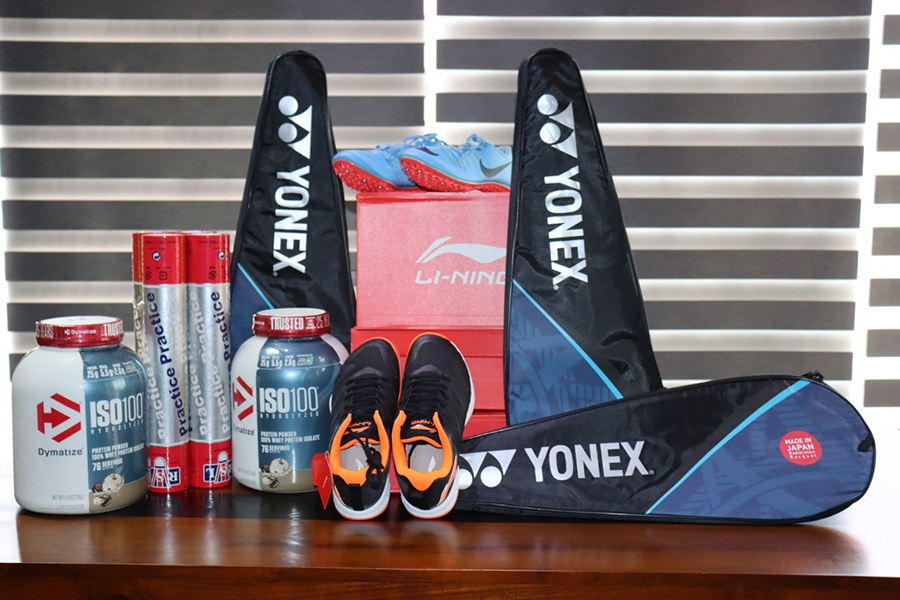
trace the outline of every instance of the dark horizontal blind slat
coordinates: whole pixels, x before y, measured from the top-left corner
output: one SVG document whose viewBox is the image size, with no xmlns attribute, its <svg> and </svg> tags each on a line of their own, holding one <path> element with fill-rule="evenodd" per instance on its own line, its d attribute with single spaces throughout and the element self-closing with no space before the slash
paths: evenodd
<svg viewBox="0 0 900 600">
<path fill-rule="evenodd" d="M 656 357 L 663 379 L 714 379 L 765 374 L 790 374 L 799 375 L 813 371 L 818 371 L 824 375 L 827 380 L 850 380 L 851 374 L 852 354 L 833 352 L 778 352 L 773 342 L 773 352 L 753 352 L 747 351 L 729 352 L 725 351 L 709 352 L 678 352 L 670 351 L 656 352 Z"/>
<path fill-rule="evenodd" d="M 200 229 L 231 230 L 236 226 L 240 203 L 239 199 L 216 201 L 43 201 L 7 200 L 3 202 L 3 222 L 6 230 L 109 230 Z"/>
<path fill-rule="evenodd" d="M 867 356 L 876 357 L 893 357 L 900 356 L 900 330 L 871 330 L 868 332 L 867 349 Z"/>
<path fill-rule="evenodd" d="M 626 224 L 630 227 L 787 227 L 814 228 L 854 228 L 859 226 L 860 204 L 859 199 L 811 199 L 801 198 L 779 199 L 764 198 L 714 199 L 673 199 L 621 198 L 621 207 Z"/>
<path fill-rule="evenodd" d="M 615 147 L 606 148 L 609 162 L 614 173 L 625 176 L 705 175 L 712 176 L 853 176 L 862 173 L 862 148 L 844 147 L 766 147 L 752 148 L 730 147 Z M 226 178 L 243 177 L 249 160 L 249 148 L 236 150 L 204 149 L 60 149 L 8 148 L 0 151 L 0 170 L 4 176 L 20 178 L 49 177 L 109 177 Z"/>
<path fill-rule="evenodd" d="M 6 276 L 7 281 L 85 281 L 131 281 L 131 254 L 126 252 L 7 252 L 5 256 Z M 356 270 L 356 257 L 354 252 L 351 256 L 351 269 Z"/>
<path fill-rule="evenodd" d="M 437 46 L 437 65 L 439 69 L 516 69 L 523 58 L 542 48 L 553 47 L 569 53 L 583 69 L 619 70 L 623 69 L 656 70 L 849 70 L 866 69 L 868 64 L 868 39 L 796 40 L 732 41 L 708 40 L 439 40 Z"/>
<path fill-rule="evenodd" d="M 876 307 L 879 306 L 900 306 L 900 279 L 872 279 L 870 285 L 870 306 Z"/>
<path fill-rule="evenodd" d="M 854 322 L 854 302 L 742 301 L 694 301 L 646 301 L 646 312 L 651 329 L 710 329 L 835 330 L 852 330 Z"/>
<path fill-rule="evenodd" d="M 0 95 L 0 123 L 10 125 L 182 126 L 255 126 L 260 103 L 260 97 L 120 96 L 54 96 Z M 418 126 L 424 123 L 422 98 L 417 96 L 332 96 L 327 99 L 333 126 Z"/>
<path fill-rule="evenodd" d="M 865 118 L 866 95 L 862 93 L 804 94 L 680 94 L 613 93 L 589 95 L 598 122 L 676 123 L 863 123 Z M 437 116 L 439 121 L 452 122 L 513 122 L 515 110 L 515 93 L 443 93 L 437 95 Z"/>
<path fill-rule="evenodd" d="M 873 255 L 900 255 L 900 228 L 885 228 L 875 227 L 873 233 L 873 240 L 872 251 Z"/>
<path fill-rule="evenodd" d="M 758 250 L 702 250 L 676 251 L 638 250 L 633 253 L 640 278 L 722 278 L 731 279 L 752 278 L 775 279 L 852 279 L 856 277 L 857 253 L 852 251 Z M 15 252 L 6 253 L 6 272 L 8 281 L 91 281 L 130 280 L 130 255 L 125 253 L 53 252 Z"/>
<path fill-rule="evenodd" d="M 34 331 L 36 321 L 49 318 L 69 316 L 90 315 L 100 315 L 116 317 L 122 319 L 125 331 L 133 331 L 133 313 L 131 304 L 123 303 L 93 303 L 9 303 L 7 307 L 8 329 L 15 332 L 29 332 Z"/>
<path fill-rule="evenodd" d="M 294 0 L 267 0 L 263 2 L 225 2 L 221 0 L 194 0 L 187 2 L 180 0 L 156 0 L 150 3 L 134 2 L 122 2 L 118 0 L 92 0 L 88 2 L 72 2 L 68 0 L 1 0 L 0 5 L 0 15 L 7 18 L 60 18 L 121 19 L 236 19 L 259 20 L 282 19 L 355 19 L 396 20 L 421 19 L 423 15 L 421 0 L 392 0 L 388 2 L 359 2 L 355 0 L 329 0 L 325 2 L 298 2 Z"/>
<path fill-rule="evenodd" d="M 208 229 L 229 231 L 236 227 L 241 199 L 230 200 L 205 200 L 201 201 L 181 200 L 168 201 L 86 200 L 58 201 L 5 200 L 2 204 L 4 228 L 8 230 L 175 230 Z M 347 227 L 353 232 L 356 227 L 356 204 L 351 202 L 346 205 Z"/>
<path fill-rule="evenodd" d="M 864 395 L 864 407 L 900 407 L 900 380 L 869 380 L 865 382 Z"/>
<path fill-rule="evenodd" d="M 877 147 L 877 151 L 896 151 L 900 150 L 900 123 L 882 123 L 878 124 Z"/>
<path fill-rule="evenodd" d="M 758 0 L 750 3 L 739 0 L 693 0 L 689 2 L 673 2 L 669 0 L 595 0 L 588 2 L 581 0 L 557 0 L 550 2 L 543 0 L 520 0 L 510 3 L 475 0 L 438 0 L 438 15 L 479 16 L 700 16 L 862 16 L 871 14 L 871 0 Z"/>
<path fill-rule="evenodd" d="M 0 42 L 0 64 L 6 72 L 172 73 L 263 73 L 271 60 L 281 54 L 298 49 L 304 50 L 316 56 L 322 63 L 327 73 L 423 73 L 423 44 L 417 43 L 216 43 L 192 43 L 188 44 L 160 43 L 110 43 L 22 42 Z"/>
<path fill-rule="evenodd" d="M 714 278 L 737 279 L 747 278 L 778 279 L 855 279 L 857 270 L 857 253 L 853 251 L 762 250 L 689 250 L 682 251 L 660 250 L 638 250 L 633 252 L 638 276 L 643 279 Z"/>
<path fill-rule="evenodd" d="M 654 176 L 677 175 L 740 176 L 856 176 L 862 173 L 863 147 L 751 147 L 717 147 L 607 146 L 606 151 L 612 172 L 621 175 L 643 175 Z"/>
<path fill-rule="evenodd" d="M 900 70 L 890 69 L 883 69 L 881 72 L 880 98 L 895 98 L 900 97 Z"/>
<path fill-rule="evenodd" d="M 19 178 L 195 178 L 245 178 L 250 158 L 250 149 L 226 150 L 193 149 L 189 150 L 167 149 L 141 150 L 106 149 L 57 149 L 7 148 L 0 151 L 0 171 L 4 177 Z"/>
<path fill-rule="evenodd" d="M 896 203 L 900 202 L 900 176 L 876 176 L 875 199 L 876 203 Z"/>
<path fill-rule="evenodd" d="M 900 15 L 886 15 L 884 23 L 883 40 L 883 44 L 900 44 Z"/>
</svg>

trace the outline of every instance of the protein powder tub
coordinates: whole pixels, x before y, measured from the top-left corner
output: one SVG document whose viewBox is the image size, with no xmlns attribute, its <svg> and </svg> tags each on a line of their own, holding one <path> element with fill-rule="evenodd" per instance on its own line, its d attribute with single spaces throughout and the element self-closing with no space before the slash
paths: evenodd
<svg viewBox="0 0 900 600">
<path fill-rule="evenodd" d="M 240 483 L 253 489 L 279 493 L 303 492 L 314 490 L 311 468 L 313 454 L 325 451 L 328 443 L 330 418 L 329 401 L 340 366 L 347 357 L 347 351 L 338 340 L 329 334 L 330 320 L 327 311 L 311 308 L 269 309 L 255 314 L 252 325 L 254 336 L 241 345 L 232 363 L 232 385 L 233 399 L 232 424 L 233 475 Z"/>
<path fill-rule="evenodd" d="M 60 317 L 41 321 L 36 326 L 37 348 L 25 355 L 16 368 L 12 379 L 15 498 L 22 507 L 36 512 L 59 514 L 83 514 L 109 511 L 131 505 L 144 497 L 147 491 L 144 404 L 146 381 L 144 370 L 136 354 L 122 345 L 123 325 L 121 319 L 101 316 Z"/>
</svg>

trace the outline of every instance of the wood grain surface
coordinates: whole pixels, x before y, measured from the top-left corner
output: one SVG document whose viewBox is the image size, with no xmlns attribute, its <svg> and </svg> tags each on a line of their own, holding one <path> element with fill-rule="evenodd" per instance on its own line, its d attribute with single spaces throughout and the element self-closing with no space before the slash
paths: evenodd
<svg viewBox="0 0 900 600">
<path fill-rule="evenodd" d="M 385 515 L 371 522 L 352 522 L 341 519 L 332 508 L 323 510 L 316 494 L 267 495 L 239 487 L 213 492 L 190 491 L 172 496 L 153 495 L 134 507 L 100 516 L 52 517 L 26 512 L 14 504 L 11 475 L 0 478 L 0 598 L 297 598 L 341 597 L 352 598 L 663 598 L 667 599 L 774 598 L 829 600 L 836 598 L 900 599 L 900 456 L 897 429 L 877 430 L 878 462 L 874 483 L 864 498 L 840 514 L 812 524 L 788 526 L 735 526 L 516 519 L 459 511 L 437 522 L 410 518 L 395 497 Z"/>
</svg>

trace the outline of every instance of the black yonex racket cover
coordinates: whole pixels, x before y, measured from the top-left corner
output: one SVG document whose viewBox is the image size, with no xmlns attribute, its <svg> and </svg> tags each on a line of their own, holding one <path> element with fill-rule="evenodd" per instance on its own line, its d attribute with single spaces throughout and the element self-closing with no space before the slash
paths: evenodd
<svg viewBox="0 0 900 600">
<path fill-rule="evenodd" d="M 331 162 L 335 151 L 327 100 L 326 79 L 322 64 L 313 56 L 301 50 L 278 56 L 269 66 L 255 134 L 250 163 L 237 229 L 232 265 L 232 331 L 236 348 L 251 335 L 251 321 L 253 313 L 267 308 L 312 307 L 328 310 L 331 318 L 331 333 L 349 348 L 351 327 L 355 324 L 355 300 L 351 278 L 343 190 L 332 169 Z"/>
<path fill-rule="evenodd" d="M 566 53 L 551 49 L 539 51 L 522 63 L 519 73 L 508 237 L 504 360 L 508 423 L 515 424 L 661 388 L 661 381 L 651 344 L 643 301 L 615 188 L 602 146 L 593 111 L 576 64 Z"/>
<path fill-rule="evenodd" d="M 761 376 L 710 382 L 646 394 L 484 434 L 462 441 L 459 465 L 460 491 L 456 509 L 514 514 L 644 520 L 719 522 L 798 522 L 820 518 L 842 510 L 865 494 L 874 473 L 875 451 L 873 435 L 852 405 L 817 377 Z"/>
</svg>

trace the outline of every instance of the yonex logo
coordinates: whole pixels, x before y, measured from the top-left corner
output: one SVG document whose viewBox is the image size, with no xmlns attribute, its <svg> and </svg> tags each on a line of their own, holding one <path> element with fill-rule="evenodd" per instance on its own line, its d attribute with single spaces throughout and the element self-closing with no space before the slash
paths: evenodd
<svg viewBox="0 0 900 600">
<path fill-rule="evenodd" d="M 540 137 L 544 142 L 574 158 L 578 157 L 574 128 L 574 121 L 573 108 L 571 103 L 561 111 L 559 111 L 559 103 L 556 97 L 550 94 L 544 94 L 538 99 L 537 106 L 539 112 L 544 115 L 549 116 L 552 122 L 545 123 L 540 130 Z M 566 139 L 560 142 L 563 133 L 558 124 L 567 127 L 571 132 Z"/>
<path fill-rule="evenodd" d="M 253 394 L 253 389 L 241 377 L 237 377 L 235 385 L 233 385 L 233 397 L 234 409 L 239 421 L 242 421 L 251 415 L 254 409 Z"/>
<path fill-rule="evenodd" d="M 310 196 L 310 184 L 309 177 L 311 164 L 292 170 L 277 171 L 276 178 L 286 183 L 275 190 L 274 199 L 276 204 L 275 215 L 278 220 L 274 223 L 273 242 L 273 276 L 277 276 L 282 269 L 288 267 L 302 274 L 306 273 L 305 261 L 307 256 L 309 212 L 307 208 Z M 312 134 L 311 129 L 313 110 L 312 104 L 301 113 L 299 103 L 295 97 L 288 95 L 281 98 L 278 103 L 278 110 L 291 121 L 283 124 L 278 129 L 278 137 L 297 153 L 305 158 L 310 160 Z M 289 250 L 293 254 L 285 254 Z"/>
<path fill-rule="evenodd" d="M 465 467 L 461 463 L 458 475 L 460 489 L 467 489 L 476 482 L 476 478 L 483 485 L 490 488 L 498 487 L 516 453 L 516 449 L 498 450 L 486 452 L 480 452 L 468 453 L 459 455 L 465 460 Z M 490 462 L 496 464 L 485 464 L 485 459 L 489 457 L 493 458 Z"/>
<path fill-rule="evenodd" d="M 430 245 L 416 261 L 416 263 L 426 263 L 441 255 L 448 254 L 455 254 L 463 256 L 482 264 L 487 264 L 503 258 L 507 252 L 505 248 L 479 244 L 462 243 L 446 244 L 452 237 L 443 237 L 438 239 Z"/>
<path fill-rule="evenodd" d="M 289 95 L 281 98 L 278 103 L 278 108 L 281 113 L 288 118 L 290 122 L 282 124 L 278 130 L 278 137 L 295 151 L 308 159 L 310 155 L 311 141 L 311 127 L 313 111 L 312 104 L 301 113 L 299 103 L 295 97 Z M 297 139 L 300 135 L 298 128 L 308 133 L 300 139 Z"/>
<path fill-rule="evenodd" d="M 579 173 L 574 116 L 572 102 L 560 111 L 558 98 L 550 94 L 544 94 L 538 99 L 536 106 L 539 112 L 551 119 L 541 127 L 539 134 L 542 141 L 576 160 L 574 166 L 557 175 L 546 175 L 543 179 L 545 185 L 556 187 L 545 195 L 545 207 L 547 211 L 548 239 L 551 267 L 555 274 L 552 282 L 555 290 L 563 282 L 570 279 L 588 283 L 586 254 L 584 232 L 581 226 L 583 218 L 581 213 L 582 199 L 580 182 L 576 179 Z M 561 142 L 562 133 L 559 124 L 569 129 L 571 133 Z"/>
<path fill-rule="evenodd" d="M 37 427 L 39 432 L 50 436 L 55 442 L 60 443 L 64 441 L 81 430 L 81 404 L 59 394 L 55 394 L 51 397 L 52 403 L 40 402 L 37 407 Z M 76 421 L 70 424 L 72 420 Z"/>
</svg>

